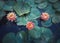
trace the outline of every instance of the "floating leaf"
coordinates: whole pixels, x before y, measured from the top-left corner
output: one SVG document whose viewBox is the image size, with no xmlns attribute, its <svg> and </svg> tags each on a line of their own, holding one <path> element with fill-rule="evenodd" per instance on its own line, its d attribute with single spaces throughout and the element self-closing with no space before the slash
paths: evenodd
<svg viewBox="0 0 60 43">
<path fill-rule="evenodd" d="M 49 20 L 45 21 L 41 21 L 42 26 L 46 27 L 50 27 L 52 25 L 51 18 Z"/>
<path fill-rule="evenodd" d="M 58 42 L 56 43 L 60 43 L 60 39 L 56 41 Z"/>
<path fill-rule="evenodd" d="M 55 10 L 60 12 L 60 1 L 55 3 L 54 2 L 53 6 L 55 9 Z"/>
<path fill-rule="evenodd" d="M 33 38 L 38 39 L 36 38 L 40 38 L 41 34 L 40 35 L 41 31 L 40 28 L 36 26 L 35 28 L 29 31 L 29 35 Z"/>
<path fill-rule="evenodd" d="M 17 25 L 26 25 L 28 21 L 25 17 L 17 17 Z"/>
<path fill-rule="evenodd" d="M 41 27 L 40 28 L 42 32 L 41 33 L 41 39 L 47 41 L 47 42 L 52 38 L 53 34 L 49 28 Z"/>
<path fill-rule="evenodd" d="M 14 9 L 18 15 L 19 16 L 21 16 L 30 12 L 30 7 L 27 3 L 24 3 L 20 4 L 16 4 L 14 7 Z"/>
<path fill-rule="evenodd" d="M 39 4 L 40 3 L 47 1 L 45 0 L 34 0 L 34 2 Z"/>
<path fill-rule="evenodd" d="M 41 13 L 37 8 L 33 7 L 32 9 L 31 7 L 31 11 L 30 14 L 26 17 L 30 19 L 28 20 L 31 20 L 36 19 L 40 17 Z"/>
<path fill-rule="evenodd" d="M 13 0 L 9 0 L 5 1 L 5 4 L 12 6 L 16 5 L 15 4 L 15 1 Z"/>
<path fill-rule="evenodd" d="M 58 1 L 59 0 L 48 0 L 49 2 L 54 3 Z"/>
<path fill-rule="evenodd" d="M 23 31 L 19 31 L 21 32 L 18 32 L 16 36 L 20 42 L 23 42 L 25 43 L 27 38 L 27 34 Z M 21 40 L 22 41 L 20 41 L 20 40 Z"/>
<path fill-rule="evenodd" d="M 5 5 L 3 7 L 4 12 L 5 11 L 13 11 L 13 6 Z"/>
<path fill-rule="evenodd" d="M 6 15 L 5 12 L 0 10 L 0 20 Z"/>
<path fill-rule="evenodd" d="M 0 8 L 1 10 L 4 5 L 4 1 L 0 1 Z"/>
<path fill-rule="evenodd" d="M 53 17 L 52 20 L 53 23 L 59 23 L 60 21 L 60 16 L 58 15 L 57 15 Z"/>
<path fill-rule="evenodd" d="M 26 4 L 27 2 L 30 6 L 31 7 L 36 7 L 35 2 L 34 4 L 34 0 L 26 0 Z"/>
<path fill-rule="evenodd" d="M 9 33 L 5 35 L 3 39 L 3 43 L 17 43 L 17 40 L 14 33 Z"/>
<path fill-rule="evenodd" d="M 55 11 L 52 7 L 52 5 L 48 5 L 48 7 L 44 9 L 46 13 L 47 13 L 52 17 L 54 17 L 55 13 Z"/>
<path fill-rule="evenodd" d="M 38 6 L 37 4 L 38 8 L 43 9 L 47 7 L 48 6 L 48 2 L 41 2 L 43 3 L 39 3 Z"/>
</svg>

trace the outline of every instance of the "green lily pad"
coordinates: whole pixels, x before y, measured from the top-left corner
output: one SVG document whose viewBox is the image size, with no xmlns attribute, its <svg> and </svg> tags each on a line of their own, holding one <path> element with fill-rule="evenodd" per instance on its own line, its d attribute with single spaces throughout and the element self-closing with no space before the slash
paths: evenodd
<svg viewBox="0 0 60 43">
<path fill-rule="evenodd" d="M 54 2 L 53 6 L 55 9 L 55 10 L 60 12 L 60 1 L 55 3 Z"/>
<path fill-rule="evenodd" d="M 41 34 L 41 39 L 47 41 L 47 42 L 51 39 L 53 35 L 52 31 L 48 28 L 42 27 L 40 27 L 41 31 L 42 31 Z"/>
<path fill-rule="evenodd" d="M 60 16 L 57 15 L 53 17 L 52 20 L 53 23 L 59 23 L 60 21 Z"/>
<path fill-rule="evenodd" d="M 17 25 L 26 25 L 28 21 L 25 17 L 17 17 Z"/>
<path fill-rule="evenodd" d="M 31 8 L 32 7 L 36 7 L 35 3 L 33 2 L 36 0 L 26 0 L 25 2 L 29 4 Z"/>
<path fill-rule="evenodd" d="M 46 27 L 50 27 L 52 24 L 51 17 L 49 20 L 45 21 L 41 21 L 42 26 Z"/>
<path fill-rule="evenodd" d="M 4 1 L 0 1 L 0 8 L 1 10 L 4 5 Z"/>
<path fill-rule="evenodd" d="M 31 20 L 36 19 L 40 17 L 41 13 L 37 8 L 33 7 L 32 9 L 31 7 L 31 11 L 30 14 L 26 17 L 30 19 L 28 20 Z"/>
<path fill-rule="evenodd" d="M 16 2 L 13 0 L 8 0 L 4 2 L 6 3 L 5 4 L 12 6 L 14 6 Z"/>
<path fill-rule="evenodd" d="M 39 3 L 38 6 L 37 4 L 38 8 L 43 9 L 47 7 L 48 6 L 48 2 L 41 2 L 43 3 Z"/>
<path fill-rule="evenodd" d="M 59 0 L 48 0 L 49 2 L 54 3 L 58 1 Z"/>
<path fill-rule="evenodd" d="M 25 43 L 27 39 L 27 34 L 23 31 L 19 31 L 21 32 L 18 32 L 16 36 L 20 42 L 23 42 Z M 22 41 L 20 41 L 20 40 L 21 40 Z"/>
<path fill-rule="evenodd" d="M 24 3 L 20 4 L 16 4 L 14 7 L 15 12 L 19 15 L 17 16 L 21 16 L 30 12 L 30 7 L 27 3 Z"/>
<path fill-rule="evenodd" d="M 58 42 L 56 43 L 60 43 L 60 39 L 56 41 Z"/>
<path fill-rule="evenodd" d="M 5 12 L 0 10 L 0 20 L 6 15 Z"/>
<path fill-rule="evenodd" d="M 34 2 L 39 4 L 40 3 L 47 1 L 45 0 L 34 0 Z"/>
<path fill-rule="evenodd" d="M 17 40 L 14 33 L 11 32 L 11 33 L 6 34 L 3 39 L 3 43 L 17 43 Z"/>
<path fill-rule="evenodd" d="M 3 7 L 4 12 L 5 11 L 13 11 L 13 6 L 5 5 Z"/>
<path fill-rule="evenodd" d="M 46 13 L 47 13 L 51 16 L 49 17 L 54 17 L 55 13 L 55 11 L 52 7 L 52 5 L 48 5 L 48 7 L 44 9 Z"/>
<path fill-rule="evenodd" d="M 28 31 L 30 36 L 35 39 L 36 39 L 40 38 L 41 34 L 41 32 L 40 27 L 37 26 L 31 30 Z"/>
</svg>

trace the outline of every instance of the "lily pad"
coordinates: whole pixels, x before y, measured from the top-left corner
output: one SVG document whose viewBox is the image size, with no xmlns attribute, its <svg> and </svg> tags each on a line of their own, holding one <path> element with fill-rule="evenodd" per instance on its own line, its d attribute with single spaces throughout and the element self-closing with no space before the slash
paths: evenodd
<svg viewBox="0 0 60 43">
<path fill-rule="evenodd" d="M 17 43 L 17 40 L 14 33 L 11 32 L 11 33 L 6 34 L 3 39 L 3 43 Z"/>
<path fill-rule="evenodd" d="M 31 8 L 32 7 L 36 7 L 35 3 L 33 2 L 36 0 L 26 0 L 25 2 L 29 4 Z"/>
<path fill-rule="evenodd" d="M 5 5 L 3 7 L 4 12 L 5 11 L 13 11 L 13 6 Z"/>
<path fill-rule="evenodd" d="M 54 3 L 58 1 L 59 0 L 48 0 L 49 2 Z"/>
<path fill-rule="evenodd" d="M 21 16 L 30 12 L 30 7 L 27 3 L 24 3 L 20 4 L 16 4 L 14 7 L 15 12 L 19 15 L 17 16 Z"/>
<path fill-rule="evenodd" d="M 53 5 L 55 9 L 55 10 L 60 12 L 60 1 L 53 4 Z"/>
<path fill-rule="evenodd" d="M 60 39 L 56 41 L 58 42 L 56 43 L 60 43 Z"/>
<path fill-rule="evenodd" d="M 41 21 L 42 26 L 46 27 L 50 27 L 52 25 L 52 21 L 50 17 L 50 19 L 46 21 Z"/>
<path fill-rule="evenodd" d="M 57 15 L 53 17 L 52 20 L 53 23 L 59 23 L 60 21 L 60 16 Z"/>
<path fill-rule="evenodd" d="M 17 17 L 17 25 L 26 25 L 28 21 L 25 17 Z"/>
<path fill-rule="evenodd" d="M 30 14 L 26 17 L 30 19 L 28 20 L 31 20 L 36 19 L 40 17 L 41 13 L 37 8 L 33 7 L 32 9 L 31 7 L 31 11 Z"/>
<path fill-rule="evenodd" d="M 51 16 L 49 17 L 54 17 L 55 13 L 55 10 L 51 7 L 53 6 L 49 4 L 47 8 L 44 9 L 46 13 L 47 13 Z"/>
<path fill-rule="evenodd" d="M 49 28 L 41 27 L 40 28 L 42 32 L 41 33 L 41 39 L 47 41 L 47 42 L 52 38 L 53 34 Z"/>
<path fill-rule="evenodd" d="M 23 31 L 19 31 L 16 36 L 17 40 L 18 39 L 21 43 L 26 41 L 27 37 L 27 34 Z M 22 41 L 20 41 L 20 40 L 21 40 Z"/>
<path fill-rule="evenodd" d="M 47 0 L 34 0 L 34 2 L 38 4 L 46 1 Z"/>
<path fill-rule="evenodd" d="M 4 5 L 4 1 L 0 1 L 0 8 L 1 10 Z"/>
<path fill-rule="evenodd" d="M 0 20 L 6 15 L 5 12 L 0 10 Z"/>
<path fill-rule="evenodd" d="M 41 35 L 41 31 L 39 27 L 37 25 L 36 27 L 29 31 L 28 31 L 30 36 L 35 39 L 41 38 L 40 37 Z"/>
<path fill-rule="evenodd" d="M 43 3 L 39 3 L 38 6 L 37 4 L 38 8 L 43 9 L 47 7 L 48 6 L 48 2 L 41 2 Z"/>
</svg>

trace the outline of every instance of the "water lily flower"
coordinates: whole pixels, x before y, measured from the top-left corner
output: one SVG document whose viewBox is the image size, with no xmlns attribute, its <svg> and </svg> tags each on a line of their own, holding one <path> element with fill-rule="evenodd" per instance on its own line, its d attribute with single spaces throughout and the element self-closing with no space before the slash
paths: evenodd
<svg viewBox="0 0 60 43">
<path fill-rule="evenodd" d="M 7 19 L 12 22 L 15 20 L 16 20 L 16 14 L 13 12 L 11 12 L 7 14 Z"/>
<path fill-rule="evenodd" d="M 26 25 L 26 27 L 28 30 L 32 30 L 34 27 L 34 23 L 32 22 L 28 22 Z"/>
<path fill-rule="evenodd" d="M 45 21 L 49 19 L 49 14 L 45 12 L 43 14 L 42 12 L 41 19 Z"/>
</svg>

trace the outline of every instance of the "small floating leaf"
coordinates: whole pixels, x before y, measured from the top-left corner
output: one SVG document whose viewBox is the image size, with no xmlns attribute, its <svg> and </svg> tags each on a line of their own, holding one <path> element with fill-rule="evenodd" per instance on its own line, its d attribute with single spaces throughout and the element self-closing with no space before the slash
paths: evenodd
<svg viewBox="0 0 60 43">
<path fill-rule="evenodd" d="M 49 2 L 54 3 L 58 1 L 59 0 L 48 0 Z"/>
<path fill-rule="evenodd" d="M 43 3 L 39 3 L 38 6 L 37 4 L 38 8 L 43 9 L 47 7 L 48 6 L 48 2 L 41 2 Z"/>
<path fill-rule="evenodd" d="M 52 25 L 51 18 L 49 20 L 45 21 L 41 21 L 42 26 L 46 27 L 50 27 Z"/>
<path fill-rule="evenodd" d="M 34 0 L 34 2 L 39 4 L 40 3 L 47 1 L 45 0 Z"/>
<path fill-rule="evenodd" d="M 60 16 L 57 15 L 53 17 L 52 20 L 53 23 L 59 23 L 60 21 Z"/>
</svg>

